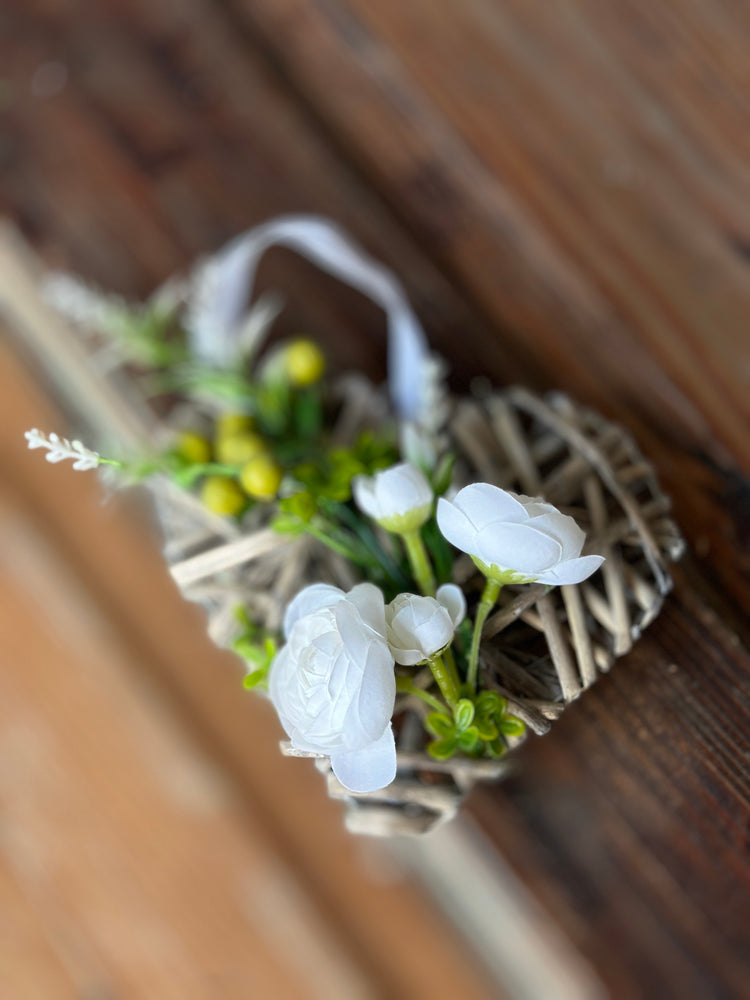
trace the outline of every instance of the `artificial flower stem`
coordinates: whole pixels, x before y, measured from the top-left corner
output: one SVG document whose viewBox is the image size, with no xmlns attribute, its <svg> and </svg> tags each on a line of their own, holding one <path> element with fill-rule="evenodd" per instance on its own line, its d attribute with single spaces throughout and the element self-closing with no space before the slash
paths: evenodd
<svg viewBox="0 0 750 1000">
<path fill-rule="evenodd" d="M 419 529 L 400 535 L 403 539 L 412 572 L 424 596 L 434 596 L 436 588 L 435 580 L 429 559 Z"/>
<path fill-rule="evenodd" d="M 460 680 L 452 648 L 449 646 L 444 649 L 443 654 L 447 668 L 452 676 L 454 684 L 457 691 L 460 687 Z"/>
<path fill-rule="evenodd" d="M 476 692 L 479 650 L 483 627 L 489 613 L 497 601 L 502 585 L 496 580 L 488 578 L 485 585 L 477 610 L 474 626 L 467 676 L 467 680 L 472 690 Z"/>
<path fill-rule="evenodd" d="M 451 709 L 454 709 L 459 697 L 458 685 L 456 684 L 453 676 L 443 660 L 439 655 L 429 661 L 430 668 L 443 696 Z"/>
<path fill-rule="evenodd" d="M 444 713 L 446 710 L 446 705 L 439 700 L 439 699 L 413 684 L 411 678 L 405 677 L 397 677 L 396 682 L 397 692 L 403 694 L 407 694 L 415 696 L 419 698 L 435 710 Z"/>
</svg>

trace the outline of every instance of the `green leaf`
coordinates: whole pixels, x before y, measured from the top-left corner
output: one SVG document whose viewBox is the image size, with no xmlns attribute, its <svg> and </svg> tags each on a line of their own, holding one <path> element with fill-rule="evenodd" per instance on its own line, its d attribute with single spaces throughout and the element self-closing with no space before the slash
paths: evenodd
<svg viewBox="0 0 750 1000">
<path fill-rule="evenodd" d="M 427 748 L 428 753 L 436 760 L 445 760 L 453 756 L 457 748 L 457 742 L 455 738 L 447 737 L 430 743 Z"/>
<path fill-rule="evenodd" d="M 241 636 L 232 643 L 232 650 L 244 659 L 260 666 L 265 662 L 265 654 L 257 646 L 254 640 L 247 636 Z"/>
<path fill-rule="evenodd" d="M 477 712 L 489 715 L 499 713 L 500 717 L 504 715 L 507 709 L 507 701 L 496 692 L 492 691 L 483 691 L 477 696 L 476 703 Z"/>
<path fill-rule="evenodd" d="M 461 732 L 467 729 L 471 724 L 474 718 L 475 710 L 473 702 L 468 699 L 462 699 L 458 701 L 454 710 L 454 716 L 456 728 Z"/>
<path fill-rule="evenodd" d="M 477 715 L 475 718 L 475 722 L 480 738 L 487 741 L 491 741 L 497 738 L 499 731 L 497 725 L 489 718 Z"/>
<path fill-rule="evenodd" d="M 496 739 L 486 743 L 485 748 L 487 754 L 492 758 L 499 758 L 504 756 L 507 750 L 507 748 L 501 736 Z"/>
<path fill-rule="evenodd" d="M 267 687 L 267 680 L 268 668 L 264 667 L 251 672 L 243 678 L 243 687 L 248 690 L 263 687 Z"/>
<path fill-rule="evenodd" d="M 240 468 L 218 463 L 190 463 L 179 469 L 172 471 L 171 476 L 175 483 L 185 489 L 189 489 L 200 477 L 211 475 L 234 477 Z"/>
<path fill-rule="evenodd" d="M 434 735 L 441 738 L 447 738 L 454 730 L 454 726 L 452 720 L 445 714 L 436 712 L 432 712 L 425 718 L 425 727 Z"/>
<path fill-rule="evenodd" d="M 274 638 L 267 636 L 264 642 L 264 647 L 266 655 L 270 664 L 271 661 L 275 656 L 278 650 L 278 643 Z"/>
<path fill-rule="evenodd" d="M 248 632 L 253 631 L 257 631 L 257 627 L 250 617 L 248 610 L 244 605 L 241 604 L 236 606 L 233 613 L 236 621 L 243 626 Z"/>
<path fill-rule="evenodd" d="M 480 739 L 477 727 L 471 726 L 458 736 L 458 745 L 461 750 L 468 753 L 479 749 Z"/>
<path fill-rule="evenodd" d="M 473 621 L 467 616 L 459 625 L 456 630 L 456 638 L 458 646 L 467 657 L 472 643 Z"/>
<path fill-rule="evenodd" d="M 433 490 L 436 496 L 440 496 L 445 493 L 451 484 L 456 457 L 455 453 L 447 453 L 440 461 L 432 477 L 432 484 Z"/>
<path fill-rule="evenodd" d="M 499 728 L 501 733 L 508 736 L 522 736 L 526 729 L 526 725 L 522 720 L 514 716 L 510 715 L 499 721 Z"/>
<path fill-rule="evenodd" d="M 313 388 L 296 393 L 293 402 L 294 423 L 297 433 L 301 438 L 309 440 L 318 436 L 321 430 L 323 417 L 320 396 L 316 388 Z"/>
<path fill-rule="evenodd" d="M 454 558 L 454 552 L 450 545 L 440 532 L 435 519 L 431 518 L 424 525 L 421 530 L 423 540 L 432 560 L 436 577 L 438 583 L 447 583 L 451 581 Z"/>
<path fill-rule="evenodd" d="M 232 369 L 222 369 L 191 363 L 182 365 L 175 365 L 163 371 L 153 381 L 156 388 L 162 391 L 183 391 L 191 395 L 207 396 L 224 401 L 249 412 L 255 412 L 255 389 L 243 372 Z"/>
<path fill-rule="evenodd" d="M 284 513 L 299 518 L 302 522 L 307 523 L 310 521 L 317 511 L 317 504 L 313 496 L 307 491 L 302 491 L 289 497 L 282 499 L 279 504 L 280 510 Z"/>
<path fill-rule="evenodd" d="M 280 514 L 273 518 L 271 522 L 271 526 L 274 531 L 294 537 L 305 533 L 307 526 L 298 516 Z"/>
</svg>

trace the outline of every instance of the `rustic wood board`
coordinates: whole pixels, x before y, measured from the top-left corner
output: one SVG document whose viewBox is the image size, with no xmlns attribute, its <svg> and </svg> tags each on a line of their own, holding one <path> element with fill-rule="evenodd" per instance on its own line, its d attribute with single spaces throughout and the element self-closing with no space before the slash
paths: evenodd
<svg viewBox="0 0 750 1000">
<path fill-rule="evenodd" d="M 220 7 L 198 0 L 156 6 L 137 0 L 88 5 L 84 18 L 53 2 L 11 0 L 0 14 L 7 119 L 0 148 L 0 203 L 46 256 L 122 292 L 142 293 L 190 258 L 273 212 L 304 209 L 330 213 L 401 274 L 434 343 L 455 365 L 458 386 L 479 371 L 500 383 L 522 380 L 536 388 L 561 387 L 630 428 L 658 468 L 692 548 L 663 615 L 632 654 L 566 715 L 549 737 L 525 747 L 522 771 L 509 784 L 476 793 L 472 812 L 616 996 L 741 997 L 748 977 L 748 755 L 750 450 L 747 433 L 750 206 L 746 57 L 750 20 L 742 4 L 593 0 L 444 3 L 349 0 L 234 0 Z M 264 280 L 293 286 L 288 323 L 331 338 L 344 362 L 382 371 L 382 319 L 356 297 L 280 253 L 264 267 Z M 67 84 L 57 95 L 39 96 L 38 67 L 57 59 L 68 68 Z M 203 693 L 193 701 L 197 715 L 231 710 L 235 696 Z M 300 781 L 268 753 L 266 802 L 276 781 Z M 358 925 L 352 932 L 364 949 L 367 930 Z M 323 874 L 315 886 L 331 901 Z"/>
</svg>

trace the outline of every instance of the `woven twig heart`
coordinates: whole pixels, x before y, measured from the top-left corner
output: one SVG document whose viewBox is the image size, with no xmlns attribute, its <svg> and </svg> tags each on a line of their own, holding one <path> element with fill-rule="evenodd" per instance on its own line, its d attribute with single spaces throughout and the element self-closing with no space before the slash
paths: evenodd
<svg viewBox="0 0 750 1000">
<path fill-rule="evenodd" d="M 557 393 L 544 399 L 523 389 L 513 388 L 484 397 L 454 400 L 446 431 L 457 454 L 457 482 L 483 481 L 532 496 L 539 495 L 575 517 L 588 535 L 587 550 L 607 556 L 602 568 L 584 583 L 550 589 L 540 584 L 505 588 L 500 605 L 486 623 L 481 650 L 482 684 L 505 696 L 512 712 L 526 722 L 528 730 L 543 736 L 563 710 L 630 648 L 641 632 L 657 615 L 671 582 L 667 566 L 683 553 L 683 541 L 668 514 L 670 504 L 631 438 L 621 429 Z M 207 606 L 211 635 L 221 644 L 228 638 L 234 605 L 243 603 L 270 626 L 276 626 L 288 598 L 305 584 L 324 577 L 341 586 L 352 585 L 350 566 L 330 552 L 322 552 L 306 539 L 290 543 L 259 526 L 255 534 L 232 540 L 225 523 L 208 521 L 202 508 L 163 484 L 157 488 L 173 571 L 186 596 Z M 503 775 L 510 762 L 459 758 L 437 763 L 424 751 L 423 704 L 410 696 L 399 696 L 395 714 L 398 750 L 397 779 L 382 791 L 355 796 L 338 783 L 325 756 L 316 764 L 327 776 L 329 794 L 347 801 L 347 825 L 354 831 L 374 834 L 421 833 L 453 815 L 474 782 Z M 337 433 L 345 439 L 366 424 L 382 418 L 382 397 L 360 379 L 345 383 Z M 457 563 L 458 580 L 471 598 L 482 587 L 473 564 L 467 557 Z M 305 757 L 286 743 L 281 746 L 289 754 Z M 509 741 L 517 746 L 525 737 Z"/>
</svg>

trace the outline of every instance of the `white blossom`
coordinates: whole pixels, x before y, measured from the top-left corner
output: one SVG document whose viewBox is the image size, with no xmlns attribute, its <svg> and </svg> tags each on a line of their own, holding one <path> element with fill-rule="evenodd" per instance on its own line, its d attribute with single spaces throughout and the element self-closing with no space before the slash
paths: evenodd
<svg viewBox="0 0 750 1000">
<path fill-rule="evenodd" d="M 354 477 L 352 484 L 354 499 L 360 509 L 389 531 L 404 533 L 413 531 L 426 521 L 432 509 L 433 492 L 424 474 L 410 463 L 400 463 L 371 476 L 361 475 Z"/>
<path fill-rule="evenodd" d="M 328 755 L 336 778 L 349 790 L 364 793 L 388 786 L 396 775 L 396 753 L 391 721 L 396 694 L 394 660 L 387 644 L 384 599 L 380 589 L 365 582 L 346 593 L 333 586 L 320 584 L 307 587 L 290 602 L 284 621 L 285 644 L 272 663 L 268 690 L 281 722 L 295 749 Z"/>
<path fill-rule="evenodd" d="M 437 589 L 436 597 L 422 596 L 406 593 L 399 594 L 385 609 L 388 631 L 388 643 L 396 662 L 403 665 L 413 665 L 430 659 L 442 651 L 452 640 L 455 629 L 465 616 L 466 610 L 465 598 L 460 588 L 453 584 L 446 584 Z"/>
<path fill-rule="evenodd" d="M 42 448 L 47 449 L 46 460 L 51 463 L 56 463 L 66 460 L 74 460 L 73 469 L 81 471 L 87 471 L 98 467 L 101 461 L 100 456 L 94 451 L 86 447 L 78 440 L 71 441 L 54 433 L 47 435 L 37 429 L 32 429 L 24 433 L 30 449 Z"/>
<path fill-rule="evenodd" d="M 461 489 L 452 502 L 442 498 L 438 503 L 437 518 L 440 531 L 449 542 L 470 555 L 483 573 L 501 583 L 522 583 L 536 581 L 552 585 L 580 583 L 596 571 L 604 560 L 600 555 L 580 556 L 586 536 L 573 519 L 542 500 L 508 492 L 486 483 L 476 483 Z"/>
</svg>

